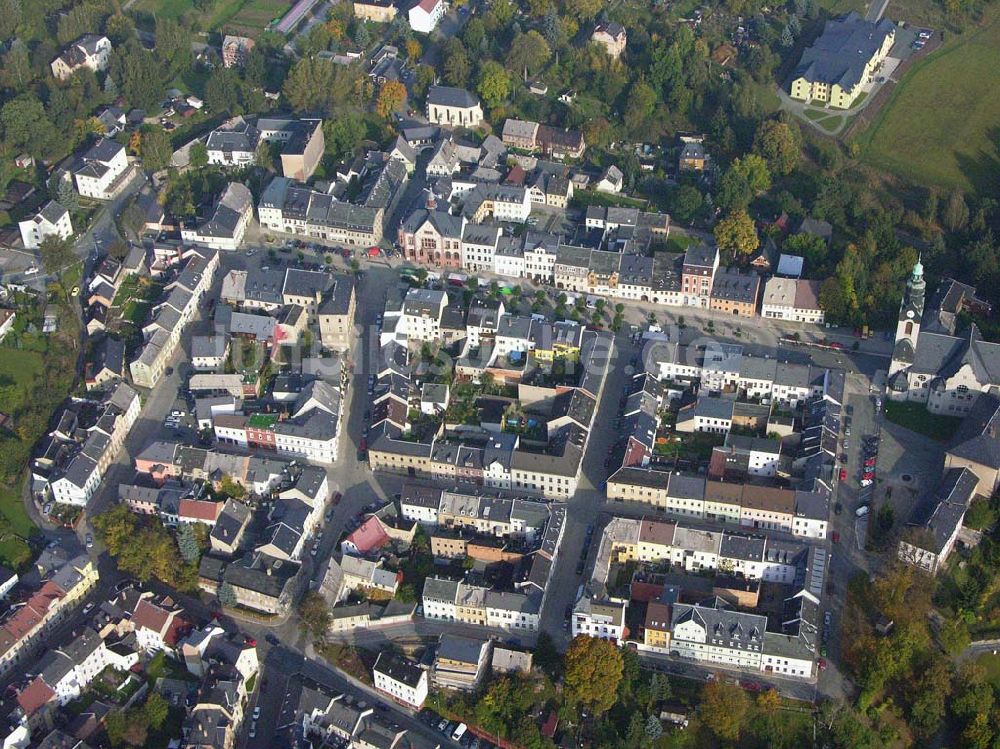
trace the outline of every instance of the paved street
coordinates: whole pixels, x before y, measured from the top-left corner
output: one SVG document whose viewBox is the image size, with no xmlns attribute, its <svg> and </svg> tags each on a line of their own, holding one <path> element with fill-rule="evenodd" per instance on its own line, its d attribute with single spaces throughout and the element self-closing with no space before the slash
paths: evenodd
<svg viewBox="0 0 1000 749">
<path fill-rule="evenodd" d="M 260 705 L 262 714 L 257 723 L 264 727 L 282 728 L 285 721 L 280 714 L 284 697 L 291 679 L 302 678 L 312 681 L 331 690 L 348 692 L 368 702 L 380 716 L 445 747 L 458 747 L 457 743 L 435 731 L 414 717 L 414 713 L 380 695 L 372 689 L 340 671 L 314 659 L 306 658 L 301 651 L 285 646 L 268 649 L 263 659 L 262 684 L 255 698 L 248 706 L 247 711 L 251 714 L 255 706 Z M 254 739 L 247 739 L 245 746 L 249 749 L 267 749 L 273 745 L 273 733 L 267 730 L 260 730 Z M 244 725 L 244 732 L 248 732 L 249 720 Z"/>
</svg>

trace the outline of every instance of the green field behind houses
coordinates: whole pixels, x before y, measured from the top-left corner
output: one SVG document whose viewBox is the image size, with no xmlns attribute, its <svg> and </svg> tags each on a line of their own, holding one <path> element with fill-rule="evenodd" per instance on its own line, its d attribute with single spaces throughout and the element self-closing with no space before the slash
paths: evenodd
<svg viewBox="0 0 1000 749">
<path fill-rule="evenodd" d="M 224 31 L 254 36 L 264 30 L 270 22 L 283 16 L 292 6 L 293 0 L 220 0 L 209 13 L 202 14 L 203 28 L 210 31 Z M 176 20 L 186 13 L 195 12 L 191 0 L 138 0 L 131 8 L 136 11 L 152 14 L 158 17 Z"/>
<path fill-rule="evenodd" d="M 918 184 L 983 192 L 992 189 L 1000 164 L 997 133 L 1000 126 L 1000 98 L 993 93 L 1000 89 L 1000 11 L 994 10 L 982 27 L 950 40 L 943 49 L 915 65 L 906 75 L 868 129 L 859 136 L 863 159 L 872 165 L 898 174 Z"/>
</svg>

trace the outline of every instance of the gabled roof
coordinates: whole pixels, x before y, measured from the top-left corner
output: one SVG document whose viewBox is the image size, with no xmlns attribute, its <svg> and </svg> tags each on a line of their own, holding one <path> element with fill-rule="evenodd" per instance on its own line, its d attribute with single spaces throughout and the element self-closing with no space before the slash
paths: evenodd
<svg viewBox="0 0 1000 749">
<path fill-rule="evenodd" d="M 479 105 L 479 100 L 467 90 L 462 88 L 439 86 L 431 86 L 428 91 L 427 98 L 427 104 L 461 108 L 472 108 Z M 433 9 L 439 0 L 421 0 L 421 7 L 429 12 Z M 425 2 L 428 7 L 424 7 Z"/>
</svg>

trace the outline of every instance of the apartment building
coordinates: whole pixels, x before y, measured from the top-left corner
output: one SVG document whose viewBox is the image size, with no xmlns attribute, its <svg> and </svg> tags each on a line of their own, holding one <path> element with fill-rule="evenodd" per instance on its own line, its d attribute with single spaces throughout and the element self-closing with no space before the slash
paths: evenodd
<svg viewBox="0 0 1000 749">
<path fill-rule="evenodd" d="M 420 710 L 428 694 L 428 676 L 426 671 L 413 662 L 387 652 L 380 652 L 373 669 L 374 688 L 398 702 L 413 709 Z"/>
<path fill-rule="evenodd" d="M 72 170 L 77 190 L 81 196 L 98 200 L 111 200 L 124 189 L 132 175 L 124 146 L 114 141 L 100 137 L 79 159 L 77 165 Z"/>
<path fill-rule="evenodd" d="M 304 185 L 296 183 L 285 177 L 274 177 L 262 194 L 258 207 L 259 221 L 263 229 L 287 234 L 301 236 L 333 243 L 341 243 L 354 246 L 369 246 L 378 244 L 382 237 L 384 213 L 383 208 L 337 201 L 332 195 L 315 191 Z"/>
<path fill-rule="evenodd" d="M 152 388 L 158 383 L 178 346 L 182 332 L 196 312 L 203 296 L 211 286 L 219 264 L 218 252 L 214 250 L 191 250 L 186 253 L 187 261 L 182 271 L 164 290 L 165 297 L 154 308 L 154 319 L 143 329 L 144 343 L 137 358 L 132 361 L 129 368 L 133 383 L 139 387 Z"/>
</svg>

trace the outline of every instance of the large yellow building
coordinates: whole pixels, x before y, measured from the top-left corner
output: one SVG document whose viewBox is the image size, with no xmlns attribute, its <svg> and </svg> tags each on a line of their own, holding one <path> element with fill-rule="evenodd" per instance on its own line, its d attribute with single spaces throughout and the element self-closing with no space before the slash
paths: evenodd
<svg viewBox="0 0 1000 749">
<path fill-rule="evenodd" d="M 865 85 L 872 82 L 877 71 L 893 46 L 895 35 L 895 24 L 888 20 L 872 23 L 865 20 L 855 11 L 841 18 L 828 21 L 821 36 L 805 51 L 792 79 L 790 93 L 793 98 L 805 101 L 819 101 L 843 109 L 851 107 Z"/>
</svg>

